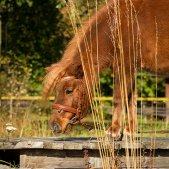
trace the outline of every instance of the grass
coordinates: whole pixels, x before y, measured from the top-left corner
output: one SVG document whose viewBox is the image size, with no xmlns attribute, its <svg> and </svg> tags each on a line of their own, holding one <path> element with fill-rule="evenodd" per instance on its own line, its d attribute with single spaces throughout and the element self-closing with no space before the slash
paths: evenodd
<svg viewBox="0 0 169 169">
<path fill-rule="evenodd" d="M 9 114 L 2 112 L 1 111 L 0 124 L 0 137 L 8 139 L 10 136 L 10 138 L 21 137 L 92 137 L 97 137 L 95 130 L 89 131 L 83 127 L 78 125 L 73 126 L 72 130 L 70 133 L 54 135 L 53 134 L 49 129 L 48 126 L 48 120 L 50 117 L 50 110 L 49 112 L 45 110 L 39 108 L 35 109 L 36 105 L 32 106 L 24 109 L 24 111 L 21 111 L 21 109 L 17 109 L 21 112 L 17 112 L 10 121 Z M 159 130 L 165 130 L 169 129 L 169 124 L 166 123 L 164 119 L 158 119 L 150 117 L 145 117 L 145 115 L 142 119 L 139 115 L 138 118 L 138 125 L 140 130 L 143 131 L 154 131 L 154 129 Z M 17 128 L 17 131 L 8 135 L 8 134 L 5 129 L 5 124 L 9 122 L 13 124 L 13 126 Z M 141 136 L 146 137 L 169 137 L 169 134 L 153 134 L 144 134 Z M 104 116 L 106 126 L 110 125 L 111 121 L 111 116 L 106 114 L 105 113 L 105 118 Z M 93 122 L 92 118 L 92 114 L 88 114 L 88 116 L 83 120 L 87 123 L 92 124 Z M 119 166 L 118 161 L 120 162 L 120 155 L 116 155 L 115 158 L 116 166 Z M 0 163 L 4 164 L 5 165 L 9 165 L 12 169 L 14 165 L 4 161 L 0 161 Z M 133 159 L 132 161 L 134 165 L 135 163 L 135 157 L 133 156 L 132 155 Z M 131 150 L 137 154 L 137 150 Z M 128 154 L 126 154 L 126 159 L 128 156 Z M 105 160 L 105 158 L 102 159 Z"/>
<path fill-rule="evenodd" d="M 96 134 L 94 130 L 93 130 L 89 132 L 88 130 L 81 126 L 77 125 L 73 126 L 73 127 L 70 133 L 54 135 L 48 127 L 48 121 L 50 117 L 51 113 L 51 111 L 49 103 L 46 105 L 41 102 L 37 101 L 27 103 L 23 102 L 19 102 L 17 107 L 13 107 L 13 112 L 12 119 L 10 119 L 9 111 L 9 107 L 7 103 L 2 106 L 0 112 L 1 113 L 0 120 L 0 137 L 3 138 L 7 138 L 8 134 L 5 129 L 5 124 L 8 123 L 13 123 L 11 124 L 18 129 L 15 132 L 10 134 L 10 137 L 96 137 Z M 138 127 L 140 131 L 150 131 L 159 130 L 165 130 L 169 129 L 169 124 L 166 123 L 164 119 L 158 119 L 150 117 L 143 116 L 142 119 L 139 115 L 138 118 Z M 106 128 L 111 124 L 111 115 L 106 113 L 104 113 L 104 120 Z M 87 116 L 83 121 L 87 123 L 92 124 L 93 123 L 92 114 L 89 112 Z M 160 136 L 169 137 L 169 134 L 157 134 L 156 137 Z M 112 110 L 110 109 L 105 109 L 104 112 L 109 112 Z M 143 136 L 147 136 L 147 134 L 143 134 Z M 107 105 L 106 101 L 104 104 L 106 104 Z M 24 104 L 23 103 L 26 105 L 22 106 Z M 108 104 L 110 107 L 111 105 Z"/>
<path fill-rule="evenodd" d="M 12 123 L 13 126 L 17 128 L 17 130 L 10 135 L 13 137 L 48 137 L 52 136 L 50 130 L 48 130 L 48 115 L 44 114 L 40 115 L 39 113 L 31 113 L 19 114 L 14 117 L 11 119 L 8 117 L 10 116 L 2 113 L 1 112 L 0 125 L 0 137 L 7 137 L 8 135 L 8 134 L 5 129 L 5 128 L 6 123 Z"/>
<path fill-rule="evenodd" d="M 22 114 L 15 115 L 11 121 L 8 114 L 1 112 L 0 123 L 0 136 L 1 138 L 8 137 L 8 133 L 5 129 L 5 124 L 8 123 L 12 123 L 14 127 L 18 128 L 15 132 L 10 134 L 10 137 L 96 137 L 96 135 L 94 130 L 89 131 L 82 126 L 78 125 L 73 126 L 73 127 L 70 133 L 54 135 L 48 127 L 48 119 L 50 118 L 50 114 L 40 112 L 42 113 L 31 112 L 27 110 L 26 113 Z M 169 129 L 169 124 L 166 123 L 164 119 L 157 119 L 149 117 L 144 117 L 141 119 L 140 115 L 138 118 L 138 122 L 139 130 L 142 131 L 155 131 L 156 127 L 156 131 Z M 93 123 L 92 116 L 93 115 L 89 115 L 83 120 L 87 123 L 91 124 Z M 105 122 L 106 127 L 110 126 L 111 120 L 111 116 L 109 115 L 107 116 Z M 169 134 L 156 134 L 156 137 L 162 136 L 167 137 L 169 137 Z M 147 134 L 143 134 L 143 136 L 150 136 Z"/>
</svg>

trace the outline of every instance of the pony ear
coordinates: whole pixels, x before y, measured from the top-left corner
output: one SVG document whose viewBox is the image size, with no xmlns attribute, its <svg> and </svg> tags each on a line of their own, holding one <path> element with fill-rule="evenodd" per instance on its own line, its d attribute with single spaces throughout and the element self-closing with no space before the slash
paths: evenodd
<svg viewBox="0 0 169 169">
<path fill-rule="evenodd" d="M 82 65 L 77 65 L 79 66 L 75 66 L 74 70 L 75 72 L 75 76 L 78 80 L 79 79 L 83 78 L 84 74 Z"/>
</svg>

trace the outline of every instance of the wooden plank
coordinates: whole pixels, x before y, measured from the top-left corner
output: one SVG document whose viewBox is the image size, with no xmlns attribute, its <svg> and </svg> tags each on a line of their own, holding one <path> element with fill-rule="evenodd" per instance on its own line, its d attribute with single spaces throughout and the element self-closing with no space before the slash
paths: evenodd
<svg viewBox="0 0 169 169">
<path fill-rule="evenodd" d="M 36 141 L 28 140 L 30 141 L 19 142 L 16 144 L 15 149 L 26 149 L 27 148 L 32 149 L 37 148 L 35 149 L 40 148 L 44 148 L 43 143 L 43 141 L 39 141 L 35 142 Z"/>
<path fill-rule="evenodd" d="M 81 151 L 76 151 L 72 152 L 70 149 L 71 152 L 61 151 L 56 151 L 44 150 L 46 151 L 40 150 L 23 150 L 21 151 L 20 162 L 20 167 L 27 168 L 35 168 L 33 167 L 40 168 L 84 168 L 85 166 L 85 161 L 83 157 L 83 152 Z"/>
<path fill-rule="evenodd" d="M 160 169 L 164 168 L 168 169 L 169 167 L 169 157 L 150 157 L 144 156 L 146 157 L 123 157 L 118 159 L 119 161 L 119 167 L 128 168 L 151 168 L 155 169 L 156 168 Z"/>
<path fill-rule="evenodd" d="M 154 149 L 158 150 L 156 149 L 168 150 L 169 148 L 169 138 L 162 138 L 158 137 L 160 138 L 142 138 L 140 141 L 144 148 L 145 149 Z"/>
<path fill-rule="evenodd" d="M 45 149 L 50 149 L 63 150 L 64 148 L 64 143 L 62 142 L 56 142 L 58 143 L 51 142 L 47 141 L 49 142 L 44 142 L 43 147 Z"/>
<path fill-rule="evenodd" d="M 88 149 L 97 150 L 99 149 L 98 144 L 99 143 L 95 140 L 91 140 L 87 138 L 80 140 L 75 139 L 75 141 L 72 140 L 74 140 L 73 138 L 69 140 L 57 138 L 32 138 L 34 139 L 26 138 L 22 138 L 18 139 L 10 139 L 10 141 L 5 140 L 7 139 L 1 140 L 0 141 L 0 149 L 42 149 L 66 150 L 77 150 Z M 164 149 L 168 150 L 169 148 L 169 138 L 139 138 L 136 142 L 136 140 L 130 143 L 130 139 L 116 142 L 111 141 L 113 140 L 108 140 L 106 141 L 104 137 L 103 140 L 105 140 L 104 145 L 108 147 L 111 145 L 116 149 L 123 149 L 127 148 L 132 149 L 136 149 L 140 148 L 149 149 L 152 147 L 152 143 L 155 143 L 154 147 L 156 148 L 154 149 Z"/>
<path fill-rule="evenodd" d="M 15 147 L 15 145 L 10 142 L 0 142 L 0 149 L 14 149 Z"/>
<path fill-rule="evenodd" d="M 83 148 L 81 143 L 79 142 L 80 143 L 74 142 L 64 142 L 64 149 L 71 150 L 75 150 L 73 149 L 78 150 L 82 150 L 82 148 Z"/>
<path fill-rule="evenodd" d="M 98 142 L 96 141 L 86 141 L 88 142 L 83 142 L 83 149 L 87 149 L 98 150 L 99 149 L 98 144 Z"/>
<path fill-rule="evenodd" d="M 122 141 L 122 143 L 120 144 L 118 149 L 127 149 L 125 148 L 129 149 L 133 149 L 131 150 L 137 149 L 141 149 L 145 147 L 142 143 L 138 141 L 139 142 L 134 141 L 130 142 Z"/>
<path fill-rule="evenodd" d="M 67 158 L 69 157 L 62 158 L 50 157 L 40 156 L 42 157 L 36 156 L 29 156 L 21 155 L 20 160 L 21 161 L 20 166 L 22 168 L 51 168 L 49 169 L 56 168 L 70 168 L 68 169 L 82 168 L 84 169 L 85 167 L 85 162 L 83 158 Z"/>
<path fill-rule="evenodd" d="M 89 162 L 91 167 L 94 169 L 102 168 L 102 165 L 99 150 L 98 143 L 95 139 L 83 138 L 20 138 L 18 139 L 10 139 L 10 141 L 4 140 L 0 140 L 0 145 L 1 151 L 4 150 L 9 149 L 20 152 L 20 164 L 21 168 L 51 168 L 70 169 L 85 168 L 86 160 L 84 157 L 84 149 L 87 150 L 87 162 Z M 112 163 L 112 160 L 122 168 L 126 168 L 128 166 L 135 166 L 143 168 L 151 168 L 151 164 L 155 168 L 169 168 L 169 138 L 140 138 L 140 140 L 130 142 L 129 138 L 127 141 L 112 142 L 109 140 L 105 140 L 104 144 L 107 150 L 112 150 L 109 148 L 114 148 L 115 154 L 114 158 L 110 157 L 106 157 L 110 163 Z M 109 152 L 107 155 L 111 154 Z M 150 157 L 153 155 L 155 157 Z M 133 155 L 133 157 L 130 156 Z"/>
<path fill-rule="evenodd" d="M 70 155 L 66 156 L 68 154 L 65 152 L 55 152 L 47 151 L 46 152 L 35 150 L 37 151 L 29 151 L 23 150 L 20 157 L 21 164 L 20 162 L 20 167 L 25 168 L 51 168 L 49 169 L 58 168 L 67 168 L 72 169 L 81 168 L 85 168 L 85 160 L 83 156 L 79 156 L 77 155 L 82 153 L 81 151 L 77 152 L 72 152 L 72 158 Z M 136 156 L 130 157 L 132 156 L 119 155 L 115 156 L 114 161 L 114 162 L 117 166 L 115 167 L 130 168 L 161 168 L 168 168 L 169 164 L 169 156 L 159 156 L 151 157 L 148 153 L 146 156 L 146 154 L 141 157 Z M 90 151 L 89 153 L 88 162 L 93 169 L 96 168 L 102 168 L 102 163 L 100 158 L 99 158 L 96 153 L 95 156 L 90 157 Z M 105 161 L 109 161 L 111 166 L 112 162 L 112 156 Z"/>
</svg>

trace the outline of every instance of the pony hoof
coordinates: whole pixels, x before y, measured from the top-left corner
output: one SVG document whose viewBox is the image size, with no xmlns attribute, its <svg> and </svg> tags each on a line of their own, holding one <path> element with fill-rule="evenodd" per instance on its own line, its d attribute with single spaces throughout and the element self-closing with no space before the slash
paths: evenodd
<svg viewBox="0 0 169 169">
<path fill-rule="evenodd" d="M 122 141 L 123 135 L 123 133 L 118 132 L 120 133 L 113 133 L 109 131 L 106 131 L 106 136 L 110 137 L 109 138 L 114 140 L 115 141 Z"/>
<path fill-rule="evenodd" d="M 136 132 L 130 131 L 129 130 L 125 128 L 123 134 L 124 132 L 124 136 L 127 138 L 131 138 L 132 140 L 139 139 L 138 134 L 137 136 Z"/>
<path fill-rule="evenodd" d="M 125 136 L 127 136 L 128 137 L 132 135 L 132 133 L 128 131 L 129 130 L 125 128 L 123 132 Z"/>
</svg>

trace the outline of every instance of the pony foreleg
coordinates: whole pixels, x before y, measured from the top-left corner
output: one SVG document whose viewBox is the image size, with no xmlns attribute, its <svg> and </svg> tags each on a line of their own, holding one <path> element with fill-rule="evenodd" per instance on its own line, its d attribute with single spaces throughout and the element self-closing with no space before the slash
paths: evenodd
<svg viewBox="0 0 169 169">
<path fill-rule="evenodd" d="M 114 91 L 113 100 L 114 107 L 112 119 L 112 123 L 110 127 L 108 129 L 106 133 L 110 135 L 116 139 L 117 140 L 121 138 L 121 132 L 120 134 L 121 125 L 121 121 L 122 105 L 122 101 L 120 89 L 119 84 L 116 80 Z"/>
<path fill-rule="evenodd" d="M 121 129 L 120 131 L 121 127 L 121 114 L 122 110 L 121 103 L 116 103 L 118 104 L 113 104 L 115 105 L 112 118 L 112 123 L 110 127 L 108 129 L 106 133 L 107 134 L 111 135 L 111 136 L 117 140 L 119 140 L 121 137 L 121 131 L 120 133 Z"/>
<path fill-rule="evenodd" d="M 136 96 L 136 91 L 135 86 L 131 92 L 130 97 L 129 95 L 129 100 L 127 114 L 128 123 L 124 130 L 124 133 L 128 135 L 130 135 L 136 131 L 137 129 L 137 120 L 136 105 L 136 101 L 137 103 Z"/>
<path fill-rule="evenodd" d="M 125 128 L 125 132 L 128 133 L 132 133 L 135 131 L 136 127 L 136 123 L 135 104 L 135 90 L 134 81 L 131 75 L 126 74 L 126 89 L 122 91 L 119 85 L 119 79 L 117 78 L 115 82 L 115 85 L 113 99 L 114 108 L 113 112 L 111 128 L 110 126 L 106 133 L 109 134 L 113 137 L 117 139 L 121 138 L 121 127 L 122 119 L 121 121 L 123 109 L 126 108 L 127 108 L 127 114 L 128 124 Z M 128 97 L 128 99 L 125 98 Z M 125 93 L 126 90 L 126 95 Z"/>
</svg>

